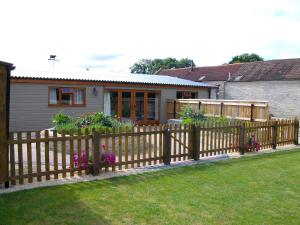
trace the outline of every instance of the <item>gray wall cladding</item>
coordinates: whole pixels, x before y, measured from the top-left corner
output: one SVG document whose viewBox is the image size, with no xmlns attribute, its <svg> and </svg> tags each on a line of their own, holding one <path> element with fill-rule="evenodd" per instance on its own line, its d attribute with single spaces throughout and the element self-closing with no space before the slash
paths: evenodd
<svg viewBox="0 0 300 225">
<path fill-rule="evenodd" d="M 267 81 L 245 82 L 226 82 L 225 87 L 225 99 L 250 100 L 265 100 L 269 101 L 270 109 L 270 113 L 277 117 L 288 118 L 296 117 L 300 117 L 300 80 L 293 81 Z"/>
<path fill-rule="evenodd" d="M 48 107 L 48 87 L 54 86 L 56 85 L 40 84 L 20 84 L 16 83 L 11 85 L 10 116 L 10 130 L 13 131 L 34 130 L 38 130 L 52 127 L 52 118 L 54 114 L 58 112 L 63 111 L 71 115 L 81 115 L 88 112 L 93 112 L 102 111 L 103 104 L 102 87 L 96 86 L 98 93 L 97 97 L 92 95 L 93 86 L 71 85 L 63 85 L 70 87 L 74 86 L 79 87 L 86 87 L 86 92 L 87 100 L 86 107 Z"/>
<path fill-rule="evenodd" d="M 62 111 L 71 115 L 81 115 L 88 112 L 96 112 L 103 111 L 103 92 L 104 88 L 102 86 L 82 85 L 61 85 L 68 87 L 86 87 L 86 107 L 48 107 L 48 87 L 54 87 L 57 85 L 43 84 L 35 84 L 13 83 L 11 85 L 10 119 L 10 131 L 31 131 L 44 129 L 52 127 L 52 118 L 55 113 Z M 161 90 L 161 95 L 160 118 L 161 123 L 165 123 L 167 116 L 167 99 L 176 99 L 176 91 L 180 89 L 172 88 L 156 89 L 141 88 L 140 90 Z M 198 92 L 198 98 L 208 98 L 208 88 L 201 88 Z M 98 95 L 95 97 L 92 93 L 94 86 L 98 91 Z M 190 91 L 188 88 L 179 90 L 182 91 Z M 105 87 L 108 88 L 116 89 L 116 87 Z M 124 86 L 124 88 L 129 89 L 128 87 Z"/>
</svg>

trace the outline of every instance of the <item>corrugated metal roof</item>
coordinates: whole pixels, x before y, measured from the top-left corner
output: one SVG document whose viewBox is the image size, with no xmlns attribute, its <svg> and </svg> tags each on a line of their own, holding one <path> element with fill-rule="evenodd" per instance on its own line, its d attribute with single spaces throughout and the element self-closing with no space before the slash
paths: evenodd
<svg viewBox="0 0 300 225">
<path fill-rule="evenodd" d="M 76 72 L 40 72 L 36 71 L 31 72 L 17 71 L 12 71 L 11 76 L 14 78 L 37 79 L 67 80 L 84 81 L 106 82 L 127 83 L 153 84 L 164 85 L 186 86 L 203 87 L 215 87 L 215 86 L 204 83 L 195 82 L 188 80 L 183 79 L 169 76 L 151 75 L 139 74 L 128 74 L 108 73 L 110 72 L 102 73 L 95 73 L 91 71 L 81 72 L 80 73 Z"/>
</svg>

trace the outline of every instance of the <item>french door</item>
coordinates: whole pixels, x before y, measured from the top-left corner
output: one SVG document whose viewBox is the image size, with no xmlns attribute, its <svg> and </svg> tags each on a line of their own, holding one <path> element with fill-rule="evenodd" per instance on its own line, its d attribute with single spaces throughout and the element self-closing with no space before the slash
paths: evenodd
<svg viewBox="0 0 300 225">
<path fill-rule="evenodd" d="M 106 90 L 106 95 L 109 94 L 110 101 L 108 105 L 108 103 L 104 103 L 104 107 L 110 107 L 109 111 L 111 116 L 117 116 L 121 121 L 126 122 L 132 122 L 140 125 L 157 124 L 159 123 L 160 115 L 160 92 L 141 90 Z"/>
</svg>

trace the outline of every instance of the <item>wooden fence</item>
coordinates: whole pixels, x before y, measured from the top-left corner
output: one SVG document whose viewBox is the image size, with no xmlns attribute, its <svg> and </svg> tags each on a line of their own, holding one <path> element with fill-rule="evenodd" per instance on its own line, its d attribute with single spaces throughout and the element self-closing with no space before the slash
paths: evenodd
<svg viewBox="0 0 300 225">
<path fill-rule="evenodd" d="M 206 123 L 190 126 L 178 125 L 138 126 L 121 130 L 115 129 L 101 133 L 96 130 L 91 134 L 86 130 L 75 135 L 73 131 L 69 134 L 45 131 L 33 132 L 23 132 L 11 133 L 7 144 L 9 148 L 9 176 L 8 180 L 12 185 L 44 180 L 57 179 L 61 177 L 71 177 L 75 175 L 90 174 L 96 175 L 102 172 L 119 170 L 163 163 L 168 165 L 172 162 L 192 159 L 197 160 L 203 157 L 221 155 L 233 152 L 244 152 L 256 150 L 248 142 L 253 136 L 263 149 L 279 146 L 298 143 L 299 120 L 285 120 L 283 121 L 253 122 L 234 122 L 227 124 L 214 124 Z M 115 157 L 115 164 L 111 165 L 102 161 L 105 153 L 107 155 L 111 152 Z M 84 165 L 84 157 L 89 159 L 88 166 Z"/>
<path fill-rule="evenodd" d="M 207 116 L 224 116 L 228 118 L 236 119 L 240 120 L 257 121 L 269 121 L 269 109 L 268 102 L 264 101 L 258 101 L 236 100 L 223 100 L 201 99 L 178 99 L 176 100 L 168 100 L 167 105 L 167 118 L 170 119 L 179 118 L 181 110 L 188 105 L 189 105 L 194 109 L 200 110 L 202 112 Z"/>
</svg>

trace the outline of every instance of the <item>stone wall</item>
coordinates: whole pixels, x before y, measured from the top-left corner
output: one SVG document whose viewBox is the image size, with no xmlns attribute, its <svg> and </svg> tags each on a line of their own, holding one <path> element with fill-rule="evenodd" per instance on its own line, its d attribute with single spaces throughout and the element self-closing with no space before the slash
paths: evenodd
<svg viewBox="0 0 300 225">
<path fill-rule="evenodd" d="M 216 94 L 211 94 L 211 98 L 214 99 L 224 99 L 224 85 L 225 81 L 206 81 L 204 82 L 210 85 L 218 85 L 219 87 L 217 96 L 214 95 Z M 212 92 L 215 92 L 216 89 L 212 89 Z"/>
<path fill-rule="evenodd" d="M 270 113 L 277 117 L 288 118 L 300 117 L 300 79 L 295 81 L 267 81 L 245 82 L 225 82 L 225 99 L 244 100 L 265 100 L 269 101 L 270 109 Z"/>
</svg>

